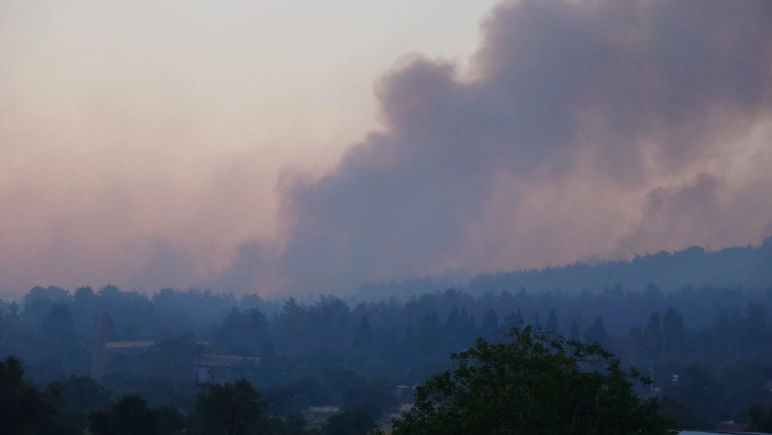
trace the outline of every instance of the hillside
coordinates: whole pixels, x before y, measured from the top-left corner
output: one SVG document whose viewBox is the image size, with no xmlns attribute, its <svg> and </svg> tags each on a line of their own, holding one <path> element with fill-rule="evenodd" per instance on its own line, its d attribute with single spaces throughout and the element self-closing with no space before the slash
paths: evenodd
<svg viewBox="0 0 772 435">
<path fill-rule="evenodd" d="M 361 287 L 358 296 L 369 298 L 407 297 L 429 291 L 438 291 L 452 286 L 470 293 L 479 294 L 491 291 L 496 292 L 504 290 L 513 291 L 525 288 L 531 291 L 587 291 L 596 292 L 617 286 L 627 289 L 642 289 L 651 284 L 668 293 L 690 286 L 742 287 L 749 289 L 764 289 L 772 287 L 772 237 L 768 237 L 758 246 L 734 247 L 711 251 L 696 246 L 672 253 L 661 251 L 655 254 L 639 255 L 630 260 L 602 262 L 594 264 L 578 262 L 571 265 L 539 269 L 519 270 L 477 275 L 465 283 L 455 283 L 442 279 L 419 278 L 389 283 L 370 283 Z"/>
</svg>

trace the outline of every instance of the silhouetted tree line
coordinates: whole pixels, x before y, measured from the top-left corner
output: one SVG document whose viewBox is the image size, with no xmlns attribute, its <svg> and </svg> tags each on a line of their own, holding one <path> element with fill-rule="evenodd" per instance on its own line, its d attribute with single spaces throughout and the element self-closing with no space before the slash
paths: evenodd
<svg viewBox="0 0 772 435">
<path fill-rule="evenodd" d="M 228 382 L 243 378 L 267 397 L 275 398 L 276 418 L 285 420 L 312 407 L 335 406 L 345 410 L 355 409 L 375 421 L 413 399 L 409 387 L 397 398 L 394 387 L 417 385 L 451 366 L 447 355 L 472 347 L 477 337 L 496 343 L 510 327 L 531 325 L 578 342 L 597 343 L 615 353 L 626 367 L 634 367 L 654 378 L 651 392 L 662 398 L 663 409 L 675 416 L 683 427 L 706 428 L 723 419 L 749 420 L 748 409 L 754 404 L 759 421 L 772 403 L 772 336 L 768 307 L 772 305 L 772 285 L 764 287 L 686 287 L 667 293 L 652 283 L 638 289 L 616 286 L 598 291 L 530 291 L 524 288 L 475 294 L 451 289 L 412 296 L 403 301 L 395 299 L 363 301 L 326 295 L 311 299 L 266 300 L 256 295 L 232 296 L 205 291 L 164 289 L 152 296 L 107 286 L 96 292 L 87 286 L 72 292 L 57 287 L 34 288 L 18 302 L 0 302 L 0 357 L 15 356 L 25 362 L 26 377 L 39 386 L 66 385 L 67 394 L 82 394 L 101 406 L 82 405 L 74 411 L 86 416 L 126 395 L 140 396 L 151 410 L 169 406 L 191 416 L 199 387 L 193 361 L 204 351 L 201 342 L 205 340 L 207 353 L 261 357 L 261 369 L 234 374 Z M 143 351 L 119 350 L 110 353 L 100 382 L 88 380 L 95 319 L 104 312 L 108 317 L 108 341 L 156 341 L 154 346 Z M 767 242 L 761 247 L 738 250 L 760 261 L 769 251 Z"/>
<path fill-rule="evenodd" d="M 451 287 L 477 295 L 490 291 L 511 290 L 524 287 L 534 291 L 555 291 L 576 292 L 584 290 L 595 291 L 618 284 L 625 288 L 642 288 L 652 283 L 666 292 L 676 291 L 687 286 L 701 287 L 706 286 L 727 287 L 740 286 L 747 288 L 764 289 L 772 283 L 772 237 L 768 237 L 758 246 L 730 247 L 715 251 L 710 251 L 698 246 L 671 253 L 662 250 L 654 254 L 636 255 L 632 260 L 612 261 L 584 260 L 571 265 L 483 274 L 471 278 L 468 284 L 461 286 L 454 282 L 454 277 L 448 276 L 415 278 L 385 283 L 368 283 L 359 289 L 360 296 L 367 298 L 383 298 L 391 295 L 404 298 L 413 295 L 441 290 Z"/>
<path fill-rule="evenodd" d="M 338 412 L 321 425 L 312 427 L 300 414 L 280 417 L 273 411 L 271 399 L 266 399 L 246 380 L 220 384 L 210 383 L 199 386 L 187 409 L 169 405 L 152 406 L 141 395 L 129 394 L 112 397 L 101 385 L 89 378 L 73 377 L 61 382 L 53 382 L 42 390 L 24 376 L 24 369 L 20 361 L 13 357 L 7 357 L 0 365 L 0 430 L 7 435 L 82 435 L 86 429 L 92 435 L 138 435 L 216 434 L 235 435 L 258 434 L 293 435 L 336 435 L 340 434 L 365 435 L 376 434 L 376 423 L 368 412 L 358 407 Z"/>
</svg>

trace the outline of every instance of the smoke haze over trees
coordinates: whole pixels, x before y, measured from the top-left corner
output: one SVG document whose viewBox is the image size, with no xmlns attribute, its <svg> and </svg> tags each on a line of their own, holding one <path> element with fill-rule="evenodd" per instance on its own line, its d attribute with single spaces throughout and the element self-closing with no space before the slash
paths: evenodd
<svg viewBox="0 0 772 435">
<path fill-rule="evenodd" d="M 677 419 L 680 428 L 712 428 L 717 422 L 730 419 L 762 425 L 772 404 L 772 353 L 768 345 L 772 335 L 769 308 L 772 304 L 772 277 L 767 274 L 741 274 L 734 277 L 753 276 L 759 283 L 745 288 L 732 284 L 687 286 L 666 291 L 653 284 L 636 286 L 586 287 L 583 291 L 519 287 L 522 277 L 553 283 L 565 279 L 583 282 L 587 271 L 618 277 L 637 268 L 630 281 L 641 279 L 649 272 L 655 281 L 675 270 L 698 271 L 723 262 L 725 280 L 733 279 L 728 271 L 743 264 L 769 264 L 772 246 L 767 241 L 760 248 L 736 248 L 712 254 L 690 250 L 672 255 L 655 255 L 632 263 L 569 267 L 525 274 L 480 276 L 460 290 L 420 291 L 421 281 L 411 283 L 413 291 L 382 299 L 360 295 L 346 300 L 330 295 L 307 299 L 269 300 L 254 294 L 238 296 L 191 290 L 164 289 L 151 295 L 106 286 L 97 292 L 87 286 L 71 291 L 55 287 L 30 289 L 21 302 L 0 301 L 0 360 L 12 355 L 22 360 L 26 384 L 20 381 L 15 360 L 5 360 L 0 377 L 15 388 L 29 390 L 32 380 L 43 396 L 30 396 L 34 404 L 19 403 L 12 406 L 39 406 L 40 411 L 74 424 L 104 431 L 123 426 L 120 419 L 138 413 L 145 417 L 136 424 L 185 426 L 216 425 L 223 417 L 213 403 L 243 403 L 261 411 L 247 416 L 252 425 L 275 425 L 278 434 L 284 425 L 322 431 L 347 425 L 365 428 L 386 424 L 398 405 L 413 403 L 412 387 L 451 367 L 448 355 L 471 347 L 477 336 L 496 344 L 508 329 L 524 325 L 546 328 L 549 338 L 560 334 L 583 343 L 598 343 L 619 357 L 624 367 L 652 374 L 662 414 Z M 202 353 L 260 358 L 257 369 L 232 371 L 210 395 L 193 366 Z M 98 382 L 89 378 L 95 322 L 105 312 L 108 342 L 153 343 L 139 349 L 111 347 Z M 699 272 L 668 280 L 671 286 L 691 277 L 700 277 Z M 637 385 L 633 391 L 644 396 L 651 390 Z M 494 281 L 497 291 L 485 286 Z M 232 401 L 221 394 L 236 394 Z M 270 402 L 273 412 L 261 407 Z M 325 411 L 326 418 L 313 417 Z M 56 424 L 47 419 L 37 423 Z"/>
<path fill-rule="evenodd" d="M 644 288 L 653 284 L 667 293 L 687 287 L 718 286 L 764 289 L 772 280 L 772 237 L 768 237 L 757 247 L 732 247 L 713 252 L 694 246 L 672 253 L 661 251 L 654 254 L 636 255 L 631 261 L 581 262 L 566 266 L 493 273 L 474 276 L 465 284 L 454 283 L 446 277 L 419 278 L 383 283 L 369 283 L 360 287 L 357 294 L 366 298 L 374 298 L 390 296 L 408 296 L 417 292 L 429 290 L 442 290 L 450 286 L 476 293 L 525 287 L 533 290 L 573 292 L 592 291 L 619 286 L 626 288 Z"/>
<path fill-rule="evenodd" d="M 755 157 L 768 155 L 768 132 L 758 144 L 749 139 L 752 132 L 768 121 L 772 105 L 772 29 L 762 23 L 772 16 L 772 5 L 763 0 L 731 5 L 722 1 L 550 2 L 526 1 L 500 5 L 484 24 L 482 43 L 465 75 L 453 64 L 422 58 L 412 60 L 383 77 L 377 88 L 385 127 L 349 150 L 331 173 L 318 178 L 290 173 L 279 183 L 285 239 L 276 266 L 289 289 L 300 290 L 313 285 L 327 291 L 355 286 L 368 279 L 407 276 L 450 269 L 500 268 L 569 262 L 590 254 L 605 257 L 628 256 L 646 250 L 684 248 L 694 242 L 722 247 L 737 239 L 760 241 L 772 227 L 772 209 L 759 210 L 762 192 L 772 188 L 761 166 L 750 168 L 733 156 L 755 153 Z M 260 288 L 270 262 L 263 243 L 242 248 L 230 276 L 242 276 L 249 287 Z M 743 177 L 727 165 L 745 167 Z"/>
<path fill-rule="evenodd" d="M 732 248 L 713 253 L 694 247 L 684 251 L 643 256 L 631 262 L 616 262 L 477 276 L 460 289 L 439 289 L 443 281 L 428 279 L 369 286 L 344 299 L 332 295 L 276 300 L 249 294 L 239 296 L 196 290 L 163 289 L 151 295 L 107 286 L 97 291 L 85 286 L 73 291 L 55 287 L 31 289 L 20 302 L 0 300 L 0 360 L 12 355 L 23 361 L 25 384 L 14 359 L 0 364 L 0 379 L 16 389 L 30 391 L 32 380 L 41 390 L 11 407 L 36 407 L 46 419 L 15 424 L 70 425 L 108 433 L 126 418 L 148 427 L 221 427 L 224 416 L 281 433 L 339 433 L 341 427 L 359 427 L 364 433 L 387 423 L 399 405 L 413 403 L 413 387 L 450 368 L 449 354 L 470 348 L 478 337 L 496 344 L 509 328 L 527 325 L 544 328 L 548 338 L 562 335 L 578 342 L 597 343 L 617 355 L 624 366 L 655 375 L 652 389 L 634 385 L 633 393 L 644 396 L 656 390 L 659 410 L 646 415 L 674 417 L 680 428 L 711 428 L 720 421 L 732 419 L 763 427 L 772 406 L 772 352 L 768 345 L 772 332 L 769 309 L 772 304 L 772 246 L 769 238 L 759 247 Z M 260 359 L 257 369 L 238 369 L 222 378 L 223 387 L 203 385 L 194 366 L 203 353 Z M 104 316 L 108 342 L 151 343 L 137 349 L 111 347 L 97 381 L 88 377 L 95 361 L 90 357 L 97 320 Z M 253 411 L 241 416 L 226 411 L 238 403 Z"/>
<path fill-rule="evenodd" d="M 381 126 L 350 147 L 331 169 L 318 171 L 289 167 L 276 183 L 276 226 L 267 232 L 252 220 L 251 213 L 227 202 L 235 198 L 257 207 L 249 196 L 258 176 L 246 157 L 223 171 L 191 200 L 165 194 L 177 184 L 160 182 L 112 189 L 110 173 L 99 201 L 77 201 L 79 188 L 39 203 L 32 216 L 26 201 L 39 197 L 34 181 L 4 184 L 0 217 L 7 242 L 0 249 L 0 274 L 9 290 L 20 291 L 34 284 L 117 283 L 124 287 L 150 290 L 166 286 L 197 286 L 233 292 L 288 293 L 350 291 L 367 281 L 383 281 L 444 273 L 447 269 L 471 273 L 573 263 L 577 260 L 630 258 L 634 255 L 697 245 L 713 248 L 760 242 L 772 233 L 770 132 L 772 100 L 772 5 L 766 0 L 731 2 L 718 0 L 654 1 L 503 1 L 482 23 L 480 45 L 466 66 L 425 56 L 406 57 L 375 85 Z M 176 199 L 133 206 L 133 214 L 120 213 L 122 199 L 147 196 Z M 158 213 L 173 217 L 172 222 L 142 227 L 148 222 L 167 222 Z M 4 142 L 24 136 L 10 132 Z"/>
</svg>

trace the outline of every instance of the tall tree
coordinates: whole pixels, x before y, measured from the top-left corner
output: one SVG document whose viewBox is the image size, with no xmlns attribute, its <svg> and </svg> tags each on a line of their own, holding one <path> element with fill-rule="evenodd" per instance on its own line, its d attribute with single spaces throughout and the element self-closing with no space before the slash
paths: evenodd
<svg viewBox="0 0 772 435">
<path fill-rule="evenodd" d="M 684 343 L 684 326 L 683 317 L 672 307 L 669 306 L 662 320 L 663 353 L 669 357 L 676 357 L 681 350 Z"/>
<path fill-rule="evenodd" d="M 646 358 L 646 345 L 641 326 L 633 326 L 630 330 L 628 336 L 628 355 L 629 363 L 635 366 L 640 366 Z"/>
<path fill-rule="evenodd" d="M 545 327 L 547 331 L 549 331 L 554 335 L 560 334 L 558 318 L 554 309 L 550 309 Z"/>
<path fill-rule="evenodd" d="M 44 320 L 41 325 L 41 333 L 45 336 L 60 340 L 65 339 L 70 339 L 73 335 L 73 327 L 74 321 L 69 309 L 65 303 L 55 303 L 50 308 Z"/>
<path fill-rule="evenodd" d="M 661 323 L 661 315 L 657 312 L 653 312 L 645 329 L 644 333 L 647 345 L 647 349 L 648 357 L 653 360 L 657 360 L 661 357 L 663 348 L 663 337 Z"/>
<path fill-rule="evenodd" d="M 748 429 L 749 430 L 761 432 L 772 432 L 772 408 L 767 408 L 759 404 L 755 404 L 749 408 L 750 423 Z"/>
<path fill-rule="evenodd" d="M 158 433 L 158 425 L 159 421 L 158 414 L 147 406 L 147 402 L 139 396 L 135 395 L 123 396 L 117 403 L 106 409 L 95 412 L 89 418 L 91 422 L 90 427 L 91 433 L 95 435 L 134 435 L 139 434 L 154 435 Z"/>
<path fill-rule="evenodd" d="M 437 348 L 442 334 L 442 330 L 437 311 L 433 311 L 422 318 L 418 335 L 418 343 L 424 355 L 432 355 Z"/>
<path fill-rule="evenodd" d="M 0 361 L 0 430 L 4 434 L 17 435 L 45 433 L 50 422 L 56 415 L 54 404 L 56 399 L 60 396 L 61 392 L 57 385 L 53 385 L 45 392 L 41 392 L 29 381 L 24 379 L 24 370 L 20 361 L 13 356 Z"/>
<path fill-rule="evenodd" d="M 593 324 L 585 333 L 585 338 L 588 343 L 596 343 L 609 350 L 613 344 L 610 334 L 606 331 L 604 321 L 599 315 Z"/>
<path fill-rule="evenodd" d="M 581 342 L 581 334 L 579 326 L 577 322 L 573 322 L 571 326 L 570 332 L 569 335 L 569 339 L 574 341 Z"/>
<path fill-rule="evenodd" d="M 262 399 L 260 395 L 247 380 L 241 379 L 234 383 L 216 384 L 207 384 L 204 390 L 197 395 L 191 417 L 194 433 L 201 434 L 213 434 L 238 435 L 255 433 L 259 428 L 261 416 L 270 403 L 270 401 Z"/>
<path fill-rule="evenodd" d="M 107 405 L 110 400 L 110 392 L 92 378 L 85 376 L 72 376 L 62 383 L 63 391 L 63 402 L 65 409 L 72 411 L 86 413 L 95 411 Z"/>
<path fill-rule="evenodd" d="M 505 316 L 504 321 L 504 326 L 508 329 L 515 328 L 521 328 L 523 320 L 522 315 L 520 308 L 518 308 L 517 312 L 513 312 Z"/>
<path fill-rule="evenodd" d="M 461 314 L 459 310 L 455 304 L 450 311 L 447 319 L 445 323 L 445 327 L 447 332 L 452 335 L 459 334 L 457 333 L 461 332 L 462 324 Z"/>
<path fill-rule="evenodd" d="M 498 317 L 494 310 L 488 310 L 484 316 L 481 323 L 480 328 L 480 336 L 488 340 L 495 339 L 496 333 L 500 331 L 500 327 Z"/>
<path fill-rule="evenodd" d="M 354 331 L 354 335 L 352 343 L 352 347 L 372 346 L 374 343 L 374 336 L 373 332 L 372 327 L 366 315 L 362 317 L 362 318 L 358 326 Z"/>
<path fill-rule="evenodd" d="M 330 417 L 323 428 L 324 435 L 375 435 L 381 433 L 377 429 L 374 418 L 364 409 L 356 407 L 338 413 Z"/>
<path fill-rule="evenodd" d="M 405 333 L 402 341 L 403 345 L 409 343 L 413 343 L 415 339 L 415 333 L 413 324 L 413 320 L 412 311 L 408 313 L 408 323 L 406 327 Z"/>
<path fill-rule="evenodd" d="M 766 342 L 765 337 L 767 333 L 768 311 L 766 305 L 760 303 L 750 302 L 745 311 L 744 321 L 740 329 L 740 334 L 742 339 L 743 349 L 747 351 L 751 351 L 755 348 L 761 348 L 766 350 L 766 344 L 760 344 Z"/>
</svg>

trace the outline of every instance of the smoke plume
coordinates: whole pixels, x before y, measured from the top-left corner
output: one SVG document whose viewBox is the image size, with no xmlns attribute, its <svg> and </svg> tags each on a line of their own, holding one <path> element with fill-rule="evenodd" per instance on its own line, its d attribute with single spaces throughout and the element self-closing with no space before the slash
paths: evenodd
<svg viewBox="0 0 772 435">
<path fill-rule="evenodd" d="M 162 73 L 139 70 L 123 78 L 143 92 L 121 91 L 121 82 L 98 90 L 105 95 L 87 107 L 51 113 L 38 124 L 28 115 L 55 98 L 67 100 L 80 89 L 48 89 L 43 75 L 28 80 L 41 88 L 41 101 L 13 100 L 10 86 L 0 86 L 0 283 L 12 289 L 35 278 L 42 285 L 117 284 L 151 291 L 164 286 L 202 285 L 219 291 L 277 293 L 350 291 L 363 283 L 454 271 L 476 272 L 564 264 L 587 258 L 618 259 L 640 253 L 702 245 L 710 248 L 757 243 L 772 232 L 772 37 L 772 2 L 768 0 L 520 0 L 501 3 L 483 21 L 479 46 L 467 65 L 423 56 L 404 57 L 375 83 L 380 125 L 349 148 L 329 167 L 305 169 L 302 162 L 274 179 L 266 149 L 248 151 L 247 142 L 281 142 L 275 137 L 259 138 L 260 123 L 248 121 L 251 102 L 229 83 L 248 83 L 250 71 L 200 64 L 173 64 Z M 218 79 L 211 106 L 194 103 L 206 95 L 176 91 L 185 71 L 197 68 Z M 303 128 L 281 104 L 266 104 L 263 112 L 288 119 L 280 128 L 290 136 Z M 166 46 L 154 43 L 159 63 L 183 54 L 172 37 Z M 80 137 L 86 137 L 105 146 L 78 147 Z M 56 145 L 45 150 L 34 148 L 41 138 Z M 223 64 L 247 65 L 223 53 Z M 160 77 L 150 88 L 141 80 L 154 74 Z M 218 155 L 202 153 L 214 144 L 223 152 Z M 59 72 L 76 81 L 79 71 Z M 193 78 L 185 89 L 200 89 Z M 8 72 L 0 66 L 0 85 Z"/>
<path fill-rule="evenodd" d="M 330 172 L 318 177 L 301 173 L 287 174 L 278 185 L 282 226 L 273 267 L 255 274 L 240 285 L 260 287 L 260 277 L 277 272 L 285 289 L 315 291 L 347 290 L 365 281 L 441 272 L 451 267 L 475 271 L 570 262 L 588 255 L 622 257 L 647 250 L 676 249 L 697 243 L 715 247 L 760 240 L 772 214 L 768 197 L 772 182 L 760 160 L 769 161 L 769 123 L 772 100 L 772 1 L 540 1 L 507 2 L 495 9 L 484 24 L 482 42 L 467 72 L 440 60 L 413 58 L 384 76 L 376 87 L 384 126 L 351 148 Z M 242 246 L 230 272 L 267 264 L 261 243 Z"/>
</svg>

